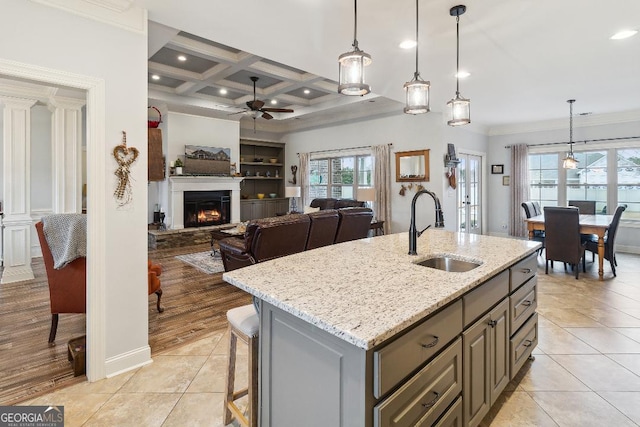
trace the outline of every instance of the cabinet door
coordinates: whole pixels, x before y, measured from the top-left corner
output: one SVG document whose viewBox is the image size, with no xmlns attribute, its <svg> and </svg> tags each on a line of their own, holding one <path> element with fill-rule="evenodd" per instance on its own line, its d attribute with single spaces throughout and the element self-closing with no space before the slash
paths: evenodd
<svg viewBox="0 0 640 427">
<path fill-rule="evenodd" d="M 508 383 L 510 378 L 509 371 L 509 345 L 510 341 L 509 324 L 509 299 L 505 298 L 500 304 L 489 313 L 490 339 L 490 347 L 491 351 L 490 366 L 491 405 L 493 405 L 500 394 L 504 389 Z"/>
<path fill-rule="evenodd" d="M 464 381 L 463 394 L 464 426 L 474 426 L 478 425 L 490 409 L 491 395 L 491 385 L 489 380 L 491 349 L 490 315 L 486 314 L 463 333 L 463 375 Z"/>
<path fill-rule="evenodd" d="M 278 212 L 277 209 L 278 205 L 276 200 L 269 200 L 265 202 L 265 217 L 269 218 L 271 217 L 275 217 L 277 212 Z"/>
<path fill-rule="evenodd" d="M 240 220 L 243 221 L 247 221 L 251 219 L 252 211 L 252 202 L 241 202 L 240 211 Z"/>
</svg>

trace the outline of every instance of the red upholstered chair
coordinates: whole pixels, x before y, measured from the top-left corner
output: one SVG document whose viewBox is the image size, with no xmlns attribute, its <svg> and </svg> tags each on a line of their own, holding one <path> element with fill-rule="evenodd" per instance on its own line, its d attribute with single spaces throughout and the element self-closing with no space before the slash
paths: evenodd
<svg viewBox="0 0 640 427">
<path fill-rule="evenodd" d="M 82 257 L 76 259 L 57 271 L 54 267 L 54 261 L 43 231 L 43 223 L 38 221 L 35 225 L 41 248 L 47 276 L 50 294 L 50 305 L 52 316 L 51 328 L 48 342 L 52 344 L 55 340 L 58 323 L 58 317 L 60 313 L 86 313 L 86 258 Z"/>
<path fill-rule="evenodd" d="M 162 272 L 162 267 L 158 264 L 154 264 L 150 261 L 148 261 L 148 295 L 155 293 L 157 296 L 157 311 L 161 313 L 165 310 L 160 305 L 162 293 L 161 284 L 159 277 Z"/>
</svg>

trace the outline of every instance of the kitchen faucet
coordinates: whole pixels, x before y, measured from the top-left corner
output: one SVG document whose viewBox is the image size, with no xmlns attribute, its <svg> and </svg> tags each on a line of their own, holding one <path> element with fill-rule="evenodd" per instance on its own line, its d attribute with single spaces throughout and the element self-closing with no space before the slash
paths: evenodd
<svg viewBox="0 0 640 427">
<path fill-rule="evenodd" d="M 409 233 L 409 255 L 417 255 L 417 238 L 430 227 L 430 225 L 418 233 L 415 223 L 415 209 L 416 202 L 420 195 L 427 193 L 433 198 L 435 206 L 435 228 L 444 228 L 444 221 L 441 204 L 434 192 L 424 189 L 417 192 L 413 198 L 411 205 L 411 219 Z"/>
</svg>

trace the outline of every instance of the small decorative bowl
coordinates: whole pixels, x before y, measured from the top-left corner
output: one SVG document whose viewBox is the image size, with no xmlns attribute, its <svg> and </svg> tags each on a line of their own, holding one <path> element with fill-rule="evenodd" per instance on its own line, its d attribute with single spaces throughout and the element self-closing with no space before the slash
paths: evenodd
<svg viewBox="0 0 640 427">
<path fill-rule="evenodd" d="M 271 158 L 270 157 L 269 162 L 273 164 L 277 163 L 278 159 L 276 158 Z"/>
<path fill-rule="evenodd" d="M 261 193 L 259 193 L 256 195 L 258 199 L 263 199 L 265 196 L 265 194 Z"/>
<path fill-rule="evenodd" d="M 275 193 L 270 193 L 269 196 L 271 198 L 276 198 L 277 196 L 277 194 Z"/>
</svg>

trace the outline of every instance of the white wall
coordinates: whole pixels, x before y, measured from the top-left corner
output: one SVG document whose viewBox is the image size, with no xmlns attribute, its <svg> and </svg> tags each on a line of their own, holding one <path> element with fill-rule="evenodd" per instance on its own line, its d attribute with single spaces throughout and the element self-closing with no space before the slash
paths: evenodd
<svg viewBox="0 0 640 427">
<path fill-rule="evenodd" d="M 449 142 L 460 146 L 484 149 L 486 142 L 483 136 L 469 133 L 461 129 L 447 129 L 441 114 L 431 113 L 425 115 L 412 116 L 408 115 L 400 115 L 327 128 L 289 134 L 282 139 L 286 144 L 286 170 L 290 170 L 288 165 L 299 164 L 297 153 L 393 143 L 391 165 L 392 183 L 391 187 L 392 219 L 391 228 L 392 232 L 408 231 L 410 221 L 410 208 L 416 185 L 403 196 L 398 195 L 402 184 L 395 182 L 395 152 L 425 149 L 430 149 L 430 181 L 423 184 L 425 188 L 435 192 L 443 204 L 446 229 L 455 230 L 455 192 L 449 191 L 448 182 L 445 178 L 444 156 Z M 435 222 L 433 200 L 427 195 L 423 195 L 417 200 L 417 227 L 421 229 Z"/>
<path fill-rule="evenodd" d="M 504 164 L 505 175 L 510 175 L 511 168 L 510 161 L 510 150 L 504 147 L 514 144 L 528 144 L 532 145 L 557 142 L 565 142 L 569 140 L 568 119 L 565 127 L 545 130 L 535 130 L 524 132 L 513 131 L 505 134 L 490 136 L 489 155 L 490 163 L 497 164 Z M 611 146 L 612 143 L 602 143 L 590 142 L 586 144 L 579 141 L 607 138 L 614 138 L 636 136 L 640 136 L 640 120 L 622 123 L 600 124 L 597 115 L 586 118 L 579 117 L 574 119 L 574 151 L 579 151 L 585 149 L 591 150 Z M 489 234 L 505 234 L 501 227 L 501 223 L 508 223 L 509 209 L 511 201 L 509 187 L 504 187 L 496 184 L 489 187 L 489 195 L 491 215 L 489 219 Z M 616 244 L 620 250 L 640 253 L 640 225 L 626 224 L 622 221 L 616 239 Z M 567 144 L 548 146 L 549 150 L 565 154 L 568 149 Z M 615 144 L 630 144 L 630 141 L 621 141 Z M 496 182 L 502 175 L 494 175 Z M 535 129 L 530 124 L 528 128 Z M 639 141 L 635 141 L 636 147 Z"/>
<path fill-rule="evenodd" d="M 51 131 L 52 115 L 46 106 L 36 105 L 31 110 L 31 208 L 33 211 L 52 210 L 52 189 L 51 184 L 53 180 L 51 158 L 52 154 Z M 37 237 L 32 235 L 32 242 L 37 241 Z"/>
<path fill-rule="evenodd" d="M 226 148 L 231 148 L 231 163 L 239 162 L 239 150 L 240 130 L 238 121 L 220 119 L 163 111 L 164 107 L 159 107 L 163 115 L 163 122 L 160 126 L 163 136 L 163 150 L 168 168 L 170 163 L 179 157 L 184 163 L 184 151 L 185 145 L 197 145 Z M 153 220 L 153 211 L 158 203 L 162 210 L 169 216 L 169 195 L 168 178 L 163 181 L 149 183 L 148 218 L 150 224 Z M 171 219 L 167 216 L 164 224 L 171 224 Z M 165 176 L 169 176 L 168 169 Z"/>
<path fill-rule="evenodd" d="M 39 67 L 103 79 L 105 94 L 104 114 L 105 124 L 103 138 L 106 146 L 88 146 L 87 157 L 105 159 L 106 174 L 97 177 L 95 171 L 87 170 L 89 198 L 102 194 L 105 198 L 92 204 L 104 206 L 103 214 L 108 220 L 102 225 L 103 234 L 88 237 L 101 256 L 88 256 L 90 271 L 105 271 L 106 295 L 103 302 L 104 318 L 96 319 L 100 324 L 106 324 L 104 341 L 105 357 L 98 371 L 108 375 L 146 363 L 150 360 L 148 341 L 148 307 L 146 263 L 147 259 L 147 139 L 146 124 L 147 90 L 147 42 L 145 33 L 129 31 L 33 2 L 2 0 L 0 19 L 0 39 L 4 41 L 1 54 L 3 59 Z M 127 132 L 128 145 L 139 149 L 141 155 L 131 169 L 133 188 L 133 202 L 119 209 L 112 195 L 116 184 L 115 175 L 116 163 L 110 154 L 114 146 L 120 144 L 122 130 Z M 91 224 L 94 217 L 89 209 L 88 219 Z M 88 117 L 97 112 L 87 111 Z"/>
</svg>

